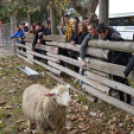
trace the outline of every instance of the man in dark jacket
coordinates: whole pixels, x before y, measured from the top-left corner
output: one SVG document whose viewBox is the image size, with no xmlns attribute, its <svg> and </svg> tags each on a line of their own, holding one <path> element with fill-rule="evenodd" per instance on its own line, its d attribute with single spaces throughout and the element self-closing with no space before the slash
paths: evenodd
<svg viewBox="0 0 134 134">
<path fill-rule="evenodd" d="M 121 37 L 119 32 L 118 32 L 114 29 L 110 27 L 109 27 L 104 23 L 100 23 L 97 28 L 97 30 L 101 36 L 104 40 L 115 41 L 123 41 L 123 39 Z M 114 63 L 112 64 L 124 65 L 126 66 L 128 62 L 128 60 L 127 62 L 128 56 L 129 54 L 125 52 L 116 51 L 110 50 L 108 53 L 108 58 L 109 62 Z M 114 80 L 121 83 L 125 84 L 129 86 L 129 83 L 127 79 L 125 78 L 124 78 L 117 76 L 113 76 L 113 80 Z M 125 101 L 124 97 L 124 93 L 120 91 L 119 92 L 120 100 L 123 101 Z M 127 94 L 126 97 L 127 100 L 126 100 L 128 104 L 131 104 L 131 96 Z"/>
<path fill-rule="evenodd" d="M 41 44 L 41 40 L 44 34 L 45 35 L 51 35 L 51 22 L 52 21 L 48 20 L 45 22 L 47 23 L 45 28 L 44 28 L 43 32 L 38 33 L 38 44 Z"/>
<path fill-rule="evenodd" d="M 44 54 L 43 50 L 37 49 L 35 49 L 35 47 L 38 42 L 39 34 L 38 36 L 39 33 L 44 31 L 44 29 L 40 22 L 36 22 L 35 26 L 36 30 L 33 42 L 31 50 L 41 54 Z M 44 40 L 41 40 L 41 44 L 45 44 Z M 40 61 L 43 59 L 39 57 L 37 59 Z M 40 38 L 43 38 L 42 34 Z"/>
<path fill-rule="evenodd" d="M 38 33 L 39 35 L 39 33 L 44 31 L 43 27 L 40 22 L 38 22 L 35 24 L 36 30 L 33 42 L 32 47 L 32 49 L 30 50 L 34 51 L 34 48 L 37 43 L 39 36 Z M 44 36 L 39 37 L 41 38 Z M 43 41 L 43 43 L 44 43 L 44 42 Z"/>
</svg>

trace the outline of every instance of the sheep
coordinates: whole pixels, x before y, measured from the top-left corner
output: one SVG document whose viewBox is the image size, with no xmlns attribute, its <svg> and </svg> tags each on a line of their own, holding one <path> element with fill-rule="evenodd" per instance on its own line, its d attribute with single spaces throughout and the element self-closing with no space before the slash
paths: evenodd
<svg viewBox="0 0 134 134">
<path fill-rule="evenodd" d="M 46 134 L 46 131 L 48 130 L 52 130 L 56 133 L 54 134 L 62 134 L 62 129 L 66 119 L 66 112 L 68 105 L 69 101 L 70 103 L 71 98 L 69 94 L 69 85 L 60 85 L 51 90 L 50 90 L 46 88 L 42 85 L 38 84 L 34 84 L 25 89 L 23 96 L 22 105 L 24 114 L 28 120 L 29 122 L 29 126 L 31 129 L 31 124 L 34 123 L 36 124 L 38 132 L 38 134 Z"/>
</svg>

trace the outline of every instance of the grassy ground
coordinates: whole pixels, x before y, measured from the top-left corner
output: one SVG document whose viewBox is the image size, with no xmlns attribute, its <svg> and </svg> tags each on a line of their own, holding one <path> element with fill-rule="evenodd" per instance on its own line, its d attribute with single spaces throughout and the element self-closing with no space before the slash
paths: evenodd
<svg viewBox="0 0 134 134">
<path fill-rule="evenodd" d="M 39 80 L 30 81 L 28 77 L 24 74 L 19 72 L 16 68 L 19 65 L 24 66 L 22 65 L 26 65 L 30 67 L 35 70 L 42 72 L 46 70 L 42 68 L 35 64 L 33 65 L 26 63 L 18 57 L 17 57 L 12 56 L 4 58 L 0 58 L 0 134 L 31 134 L 37 132 L 34 130 L 29 130 L 23 113 L 21 104 L 22 100 L 22 94 L 25 88 L 34 83 L 40 83 L 49 88 L 50 89 L 54 87 L 57 83 L 56 81 L 48 76 L 46 76 L 43 78 Z M 94 103 L 87 101 L 84 97 L 79 95 L 72 91 L 69 92 L 72 96 L 71 106 L 69 107 L 67 117 L 67 121 L 65 126 L 63 130 L 63 134 L 130 134 L 134 129 L 134 117 L 119 109 L 110 105 L 105 102 L 102 101 Z M 73 82 L 70 82 L 75 80 L 69 76 L 65 76 L 61 78 L 63 79 L 67 82 L 77 87 L 78 86 L 71 83 Z M 50 134 L 53 132 L 47 132 Z"/>
</svg>

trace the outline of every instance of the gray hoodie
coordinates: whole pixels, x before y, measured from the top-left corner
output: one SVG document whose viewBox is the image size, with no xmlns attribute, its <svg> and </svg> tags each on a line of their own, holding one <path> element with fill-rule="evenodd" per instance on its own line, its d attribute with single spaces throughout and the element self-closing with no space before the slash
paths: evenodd
<svg viewBox="0 0 134 134">
<path fill-rule="evenodd" d="M 80 56 L 83 60 L 84 59 L 86 55 L 86 51 L 88 44 L 88 42 L 89 40 L 98 39 L 98 36 L 92 36 L 89 32 L 82 42 L 80 49 Z"/>
</svg>

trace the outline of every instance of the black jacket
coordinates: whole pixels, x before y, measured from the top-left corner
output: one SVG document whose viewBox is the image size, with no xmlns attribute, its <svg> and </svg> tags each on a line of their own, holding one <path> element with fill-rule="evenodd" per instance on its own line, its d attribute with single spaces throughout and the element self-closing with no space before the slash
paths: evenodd
<svg viewBox="0 0 134 134">
<path fill-rule="evenodd" d="M 127 66 L 124 72 L 125 76 L 127 77 L 132 70 L 133 70 L 134 64 L 134 56 L 133 56 Z"/>
<path fill-rule="evenodd" d="M 39 33 L 44 31 L 44 30 L 43 26 L 42 29 L 35 32 L 35 34 L 32 46 L 35 46 L 37 43 L 39 37 L 38 34 Z M 40 36 L 41 39 L 43 36 Z"/>
<path fill-rule="evenodd" d="M 89 32 L 83 34 L 81 33 L 80 33 L 71 40 L 74 40 L 75 41 L 75 45 L 76 44 L 82 45 L 81 44 L 83 40 L 86 36 L 88 33 Z"/>
<path fill-rule="evenodd" d="M 125 65 L 125 67 L 128 63 L 128 59 L 131 54 L 132 53 L 123 52 L 119 51 L 115 51 L 111 50 L 108 52 L 108 58 L 109 62 L 113 63 L 114 64 Z M 107 37 L 105 38 L 104 39 L 104 40 L 115 41 L 125 41 L 121 38 L 120 34 L 121 33 L 119 33 L 114 29 L 110 27 L 108 28 L 109 30 L 109 32 Z"/>
</svg>

